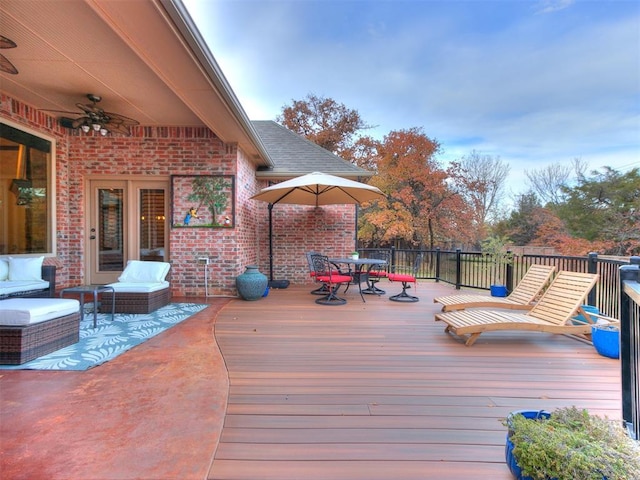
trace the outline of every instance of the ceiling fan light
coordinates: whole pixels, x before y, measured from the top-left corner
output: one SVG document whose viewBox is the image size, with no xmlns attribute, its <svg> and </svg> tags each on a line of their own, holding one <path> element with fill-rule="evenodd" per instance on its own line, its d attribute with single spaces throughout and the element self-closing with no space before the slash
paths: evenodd
<svg viewBox="0 0 640 480">
<path fill-rule="evenodd" d="M 104 127 L 100 129 L 100 134 L 103 136 L 105 136 L 110 132 L 105 128 Z"/>
<path fill-rule="evenodd" d="M 90 130 L 90 126 L 86 124 L 83 124 L 80 128 L 84 133 L 88 133 Z"/>
<path fill-rule="evenodd" d="M 94 131 L 98 132 L 102 128 L 100 124 L 98 123 L 93 123 L 92 126 Z"/>
</svg>

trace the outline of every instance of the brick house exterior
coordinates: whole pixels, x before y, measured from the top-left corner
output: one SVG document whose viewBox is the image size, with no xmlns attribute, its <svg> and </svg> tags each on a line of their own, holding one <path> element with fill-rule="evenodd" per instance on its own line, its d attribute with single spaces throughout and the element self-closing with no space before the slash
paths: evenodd
<svg viewBox="0 0 640 480">
<path fill-rule="evenodd" d="M 132 127 L 130 136 L 89 134 L 63 127 L 55 113 L 47 113 L 48 103 L 35 103 L 39 97 L 21 93 L 39 88 L 41 97 L 47 97 L 46 87 L 31 85 L 27 62 L 20 66 L 24 76 L 17 75 L 8 82 L 0 84 L 0 121 L 14 127 L 42 133 L 55 141 L 55 253 L 46 255 L 45 263 L 57 265 L 57 286 L 61 288 L 93 281 L 87 272 L 88 238 L 87 226 L 88 182 L 92 179 L 155 179 L 170 182 L 171 175 L 232 175 L 235 183 L 235 215 L 233 228 L 167 228 L 168 261 L 172 264 L 171 283 L 173 296 L 203 296 L 205 292 L 203 267 L 208 269 L 208 294 L 213 295 L 235 295 L 235 276 L 244 271 L 246 265 L 257 264 L 262 272 L 269 274 L 268 205 L 250 198 L 270 183 L 318 170 L 358 179 L 369 174 L 289 132 L 283 132 L 271 122 L 249 122 L 232 92 L 217 75 L 214 67 L 207 80 L 216 86 L 209 92 L 200 93 L 204 103 L 222 98 L 229 107 L 216 112 L 197 113 L 205 118 L 201 125 L 181 125 L 143 124 Z M 317 208 L 304 206 L 275 205 L 273 209 L 274 278 L 299 283 L 311 283 L 304 253 L 309 250 L 323 251 L 339 256 L 354 250 L 356 210 L 352 204 Z M 170 19 L 180 32 L 189 31 L 192 25 L 187 17 L 182 24 L 166 3 L 156 0 L 142 0 L 134 5 L 138 8 L 150 7 L 157 14 L 159 4 L 168 9 L 165 20 Z M 167 39 L 176 34 L 175 30 L 162 27 L 150 33 Z M 123 96 L 136 96 L 140 90 L 126 90 L 133 87 L 116 85 Z M 126 8 L 126 2 L 107 2 L 104 9 Z M 69 31 L 75 29 L 73 9 L 66 9 L 68 18 Z M 51 95 L 60 95 L 60 89 L 51 75 Z M 2 9 L 19 8 L 15 3 L 2 2 Z M 197 262 L 200 257 L 210 258 L 210 264 L 205 267 Z M 21 48 L 20 30 L 12 34 Z M 91 30 L 91 25 L 78 25 L 79 29 Z M 84 2 L 78 2 L 78 9 L 87 7 Z M 174 104 L 175 110 L 184 108 L 183 104 Z M 31 16 L 48 14 L 34 11 Z M 186 57 L 196 56 L 197 50 Z"/>
</svg>

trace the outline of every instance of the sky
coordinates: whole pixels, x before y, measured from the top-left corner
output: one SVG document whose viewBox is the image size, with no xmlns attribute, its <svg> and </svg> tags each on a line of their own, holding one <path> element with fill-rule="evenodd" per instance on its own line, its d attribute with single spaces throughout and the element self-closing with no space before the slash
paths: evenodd
<svg viewBox="0 0 640 480">
<path fill-rule="evenodd" d="M 621 172 L 640 167 L 640 0 L 469 0 L 375 0 L 182 0 L 250 120 L 275 120 L 282 108 L 313 93 L 357 110 L 364 122 L 375 127 L 362 133 L 382 140 L 389 132 L 417 127 L 442 146 L 438 159 L 445 165 L 474 151 L 501 159 L 510 166 L 507 190 L 517 194 L 527 189 L 525 171 L 532 172 L 553 164 L 569 165 L 573 159 L 581 159 L 591 170 L 609 166 Z"/>
</svg>

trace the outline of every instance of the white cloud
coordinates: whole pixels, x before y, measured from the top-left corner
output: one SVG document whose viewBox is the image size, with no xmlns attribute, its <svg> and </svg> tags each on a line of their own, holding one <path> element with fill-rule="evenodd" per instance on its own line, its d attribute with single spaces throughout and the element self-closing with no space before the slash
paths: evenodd
<svg viewBox="0 0 640 480">
<path fill-rule="evenodd" d="M 537 6 L 536 11 L 538 14 L 542 14 L 551 13 L 568 8 L 575 3 L 575 0 L 541 0 Z"/>
</svg>

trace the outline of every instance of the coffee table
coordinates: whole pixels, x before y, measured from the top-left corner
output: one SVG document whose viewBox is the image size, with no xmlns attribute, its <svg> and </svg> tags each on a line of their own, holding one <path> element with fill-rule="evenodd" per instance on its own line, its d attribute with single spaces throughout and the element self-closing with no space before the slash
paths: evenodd
<svg viewBox="0 0 640 480">
<path fill-rule="evenodd" d="M 80 321 L 83 321 L 84 311 L 84 298 L 85 294 L 93 294 L 93 328 L 96 328 L 97 322 L 98 299 L 98 295 L 103 292 L 112 292 L 112 309 L 111 311 L 112 321 L 114 320 L 115 304 L 115 291 L 113 287 L 106 285 L 83 285 L 79 286 L 63 288 L 60 292 L 60 297 L 64 297 L 62 295 L 71 293 L 80 295 Z"/>
</svg>

